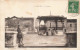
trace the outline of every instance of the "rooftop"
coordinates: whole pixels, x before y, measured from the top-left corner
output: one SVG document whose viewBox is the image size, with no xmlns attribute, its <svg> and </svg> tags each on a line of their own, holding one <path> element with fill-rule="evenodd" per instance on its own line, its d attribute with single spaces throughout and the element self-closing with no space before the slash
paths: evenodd
<svg viewBox="0 0 80 50">
<path fill-rule="evenodd" d="M 49 19 L 51 20 L 56 19 L 54 20 L 61 19 L 66 19 L 66 17 L 62 16 L 38 16 L 37 19 L 45 20 L 49 20 Z"/>
</svg>

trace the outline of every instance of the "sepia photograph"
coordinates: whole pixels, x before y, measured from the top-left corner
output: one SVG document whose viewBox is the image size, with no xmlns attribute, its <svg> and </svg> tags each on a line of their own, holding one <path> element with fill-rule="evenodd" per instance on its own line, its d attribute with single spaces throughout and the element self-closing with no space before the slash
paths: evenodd
<svg viewBox="0 0 80 50">
<path fill-rule="evenodd" d="M 38 16 L 36 19 L 32 18 L 17 17 L 16 16 L 5 18 L 5 47 L 77 47 L 77 19 L 67 19 L 66 17 L 62 16 L 56 16 L 51 15 L 47 16 Z M 16 46 L 13 45 L 16 44 Z"/>
</svg>

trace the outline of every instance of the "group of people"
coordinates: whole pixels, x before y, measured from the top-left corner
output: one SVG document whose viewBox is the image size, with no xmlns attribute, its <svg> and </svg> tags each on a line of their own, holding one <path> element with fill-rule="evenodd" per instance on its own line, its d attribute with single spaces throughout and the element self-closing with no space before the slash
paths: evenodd
<svg viewBox="0 0 80 50">
<path fill-rule="evenodd" d="M 55 35 L 56 34 L 56 30 L 54 29 L 48 29 L 46 32 L 47 37 L 49 35 Z"/>
<path fill-rule="evenodd" d="M 45 34 L 47 36 L 51 35 L 51 36 L 56 34 L 58 32 L 54 29 L 56 28 L 52 28 L 52 29 L 43 30 L 39 32 L 39 35 L 44 35 Z"/>
</svg>

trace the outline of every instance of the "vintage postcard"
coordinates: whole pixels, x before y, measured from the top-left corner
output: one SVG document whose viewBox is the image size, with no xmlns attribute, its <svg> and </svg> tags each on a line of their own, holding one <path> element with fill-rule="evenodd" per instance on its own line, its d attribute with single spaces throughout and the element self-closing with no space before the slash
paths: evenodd
<svg viewBox="0 0 80 50">
<path fill-rule="evenodd" d="M 0 0 L 0 22 L 1 20 L 0 25 L 0 49 L 6 50 L 4 49 L 11 50 L 11 49 L 16 50 L 14 49 L 19 50 L 20 48 L 24 49 L 28 49 L 29 50 L 29 49 L 33 50 L 32 48 L 38 49 L 39 47 L 39 50 L 47 50 L 45 49 L 50 50 L 50 49 L 53 50 L 79 50 L 80 48 L 80 0 Z"/>
</svg>

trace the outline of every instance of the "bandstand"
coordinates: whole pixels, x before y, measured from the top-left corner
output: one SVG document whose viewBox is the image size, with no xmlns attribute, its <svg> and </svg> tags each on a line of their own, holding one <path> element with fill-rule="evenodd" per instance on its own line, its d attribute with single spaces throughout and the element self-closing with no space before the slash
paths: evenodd
<svg viewBox="0 0 80 50">
<path fill-rule="evenodd" d="M 47 36 L 50 35 L 61 35 L 65 34 L 66 30 L 66 28 L 67 18 L 63 16 L 38 16 L 37 18 L 39 21 L 39 27 L 38 31 L 39 33 L 37 34 L 42 35 L 46 34 Z"/>
</svg>

